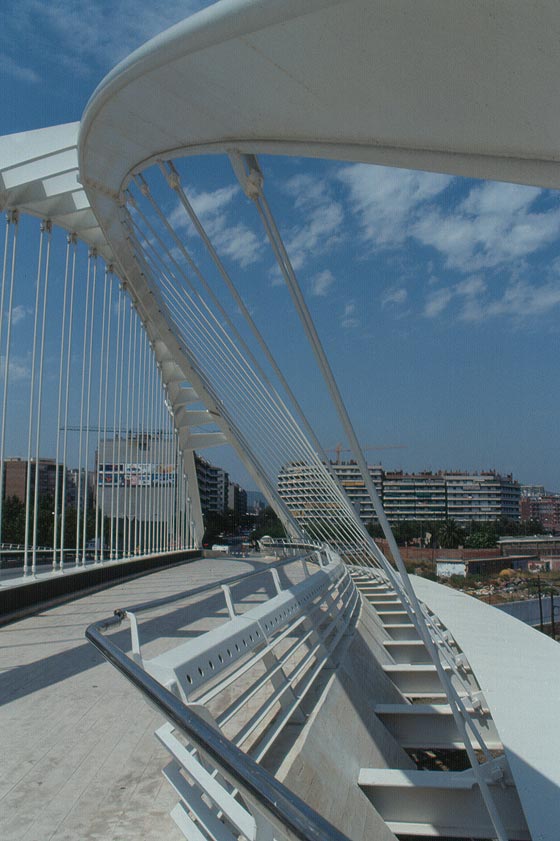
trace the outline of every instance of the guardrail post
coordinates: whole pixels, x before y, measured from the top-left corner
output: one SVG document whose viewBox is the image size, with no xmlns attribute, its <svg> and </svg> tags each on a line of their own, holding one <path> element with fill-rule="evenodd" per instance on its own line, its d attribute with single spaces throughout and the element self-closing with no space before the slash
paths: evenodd
<svg viewBox="0 0 560 841">
<path fill-rule="evenodd" d="M 222 584 L 221 587 L 224 593 L 226 604 L 228 611 L 230 619 L 234 619 L 236 616 L 235 608 L 232 600 L 231 591 L 230 587 L 226 584 Z"/>
<path fill-rule="evenodd" d="M 273 568 L 273 569 L 270 570 L 277 594 L 281 593 L 283 588 L 282 587 L 279 576 L 277 570 Z"/>
<path fill-rule="evenodd" d="M 127 611 L 126 615 L 130 622 L 131 636 L 132 658 L 139 665 L 143 667 L 143 662 L 140 645 L 138 621 L 134 613 Z"/>
</svg>

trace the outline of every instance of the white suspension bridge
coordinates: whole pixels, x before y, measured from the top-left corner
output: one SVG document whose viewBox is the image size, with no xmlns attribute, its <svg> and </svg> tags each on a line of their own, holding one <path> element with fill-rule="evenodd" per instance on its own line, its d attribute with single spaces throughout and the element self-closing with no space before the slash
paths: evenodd
<svg viewBox="0 0 560 841">
<path fill-rule="evenodd" d="M 132 590 L 105 592 L 109 618 L 92 615 L 86 636 L 162 716 L 155 735 L 171 759 L 163 771 L 180 802 L 171 810 L 174 824 L 150 822 L 149 836 L 199 839 L 380 839 L 438 837 L 555 840 L 559 806 L 553 700 L 558 689 L 556 644 L 508 617 L 434 584 L 410 581 L 269 200 L 264 156 L 286 154 L 387 164 L 558 187 L 557 136 L 548 124 L 558 104 L 527 56 L 552 72 L 559 62 L 548 33 L 560 25 L 559 13 L 543 2 L 530 15 L 520 3 L 492 12 L 475 4 L 405 4 L 405 13 L 377 2 L 225 0 L 172 28 L 127 58 L 97 88 L 80 122 L 0 138 L 0 193 L 6 216 L 0 297 L 2 376 L 0 478 L 4 488 L 15 449 L 25 462 L 22 581 L 7 580 L 0 588 L 32 592 L 44 551 L 40 465 L 52 458 L 55 476 L 48 520 L 50 580 L 70 580 L 87 566 L 145 571 L 165 559 L 182 562 L 200 550 L 204 530 L 193 451 L 229 442 L 283 523 L 288 540 L 263 544 L 266 559 L 241 572 L 234 562 L 197 562 L 198 588 L 185 588 L 180 570 L 150 577 L 131 608 Z M 266 237 L 387 539 L 394 565 L 373 542 L 329 466 L 329 460 L 242 293 L 243 279 L 233 276 L 197 209 L 189 178 L 198 154 L 224 155 Z M 14 336 L 31 276 L 35 294 L 23 376 Z M 77 801 L 49 786 L 50 837 L 66 837 L 64 823 Z M 4 699 L 21 727 L 23 663 L 15 663 Z M 40 821 L 9 811 L 9 838 L 34 837 Z M 460 55 L 479 57 L 449 85 L 448 39 Z M 79 837 L 110 837 L 114 811 L 101 827 L 95 805 Z M 427 62 L 403 46 L 425 29 L 434 42 Z M 153 805 L 149 795 L 128 814 L 132 832 Z M 0 544 L 8 542 L 7 496 L 0 495 Z M 5 782 L 3 796 L 18 804 L 17 783 Z M 94 454 L 95 508 L 86 488 Z M 279 493 L 279 476 L 290 473 L 290 496 Z M 69 466 L 76 469 L 76 496 L 68 496 Z M 449 768 L 441 751 L 453 752 L 462 770 Z M 519 45 L 510 47 L 496 68 L 496 44 Z M 481 95 L 481 80 L 490 73 L 495 83 Z M 425 770 L 426 755 L 439 760 L 438 770 Z M 112 632 L 129 623 L 130 641 Z M 157 580 L 171 585 L 159 599 Z M 539 726 L 526 725 L 530 707 Z M 18 623 L 5 630 L 18 640 Z"/>
</svg>

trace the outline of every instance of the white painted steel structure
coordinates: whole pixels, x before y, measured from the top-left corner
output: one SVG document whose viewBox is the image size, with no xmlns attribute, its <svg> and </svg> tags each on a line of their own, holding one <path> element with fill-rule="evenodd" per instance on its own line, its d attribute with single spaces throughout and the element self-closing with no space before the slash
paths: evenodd
<svg viewBox="0 0 560 841">
<path fill-rule="evenodd" d="M 190 541 L 200 542 L 202 526 L 193 469 L 193 448 L 230 441 L 294 539 L 303 537 L 304 519 L 292 515 L 277 491 L 277 476 L 289 463 L 304 464 L 302 492 L 329 514 L 306 526 L 313 537 L 337 547 L 350 561 L 379 569 L 383 587 L 390 587 L 398 606 L 386 625 L 412 625 L 430 663 L 410 665 L 402 692 L 412 692 L 413 674 L 428 673 L 442 691 L 472 766 L 462 783 L 437 781 L 442 788 L 476 788 L 487 813 L 486 829 L 499 839 L 529 837 L 517 817 L 513 827 L 492 789 L 510 784 L 513 775 L 527 816 L 521 770 L 494 758 L 481 737 L 473 712 L 482 702 L 465 683 L 466 665 L 428 609 L 420 604 L 406 572 L 265 193 L 265 178 L 256 156 L 263 153 L 314 156 L 418 168 L 553 187 L 560 187 L 556 79 L 560 14 L 554 3 L 408 2 L 393 5 L 369 0 L 225 0 L 162 34 L 126 59 L 103 81 L 88 104 L 81 123 L 1 139 L 0 145 L 1 198 L 14 227 L 21 211 L 44 218 L 43 235 L 49 237 L 54 223 L 90 245 L 89 263 L 103 255 L 130 296 L 157 362 L 176 436 L 176 459 L 181 459 L 188 490 L 167 512 L 182 511 Z M 326 466 L 327 458 L 192 206 L 184 185 L 184 159 L 202 153 L 227 154 L 247 197 L 253 200 L 388 540 L 398 573 L 371 541 L 346 496 Z M 198 234 L 226 291 L 215 294 L 164 206 L 170 194 Z M 35 321 L 33 360 L 38 359 L 39 414 L 35 428 L 40 429 L 41 384 L 46 304 L 39 322 L 41 277 L 45 298 L 49 268 L 39 253 Z M 130 369 L 124 378 L 125 329 L 119 317 L 116 342 L 122 349 L 114 385 L 113 426 L 121 426 L 123 399 L 135 381 Z M 93 315 L 84 330 L 80 427 L 88 436 L 91 422 L 83 423 L 84 393 L 90 410 Z M 534 838 L 545 838 L 553 823 L 550 808 L 529 822 Z M 15 253 L 15 237 L 6 236 L 3 290 L 13 288 L 8 256 Z M 229 295 L 246 320 L 243 334 L 233 324 Z M 267 359 L 266 371 L 250 349 L 246 336 L 250 334 Z M 28 460 L 31 464 L 35 373 L 32 377 Z M 156 528 L 156 549 L 170 548 Z M 419 781 L 411 771 L 404 783 L 413 790 Z M 224 837 L 215 822 L 205 837 Z M 188 838 L 204 837 L 188 825 L 184 818 Z M 128 331 L 129 349 L 136 333 Z M 147 387 L 155 395 L 154 378 Z M 361 779 L 369 787 L 372 774 Z"/>
</svg>

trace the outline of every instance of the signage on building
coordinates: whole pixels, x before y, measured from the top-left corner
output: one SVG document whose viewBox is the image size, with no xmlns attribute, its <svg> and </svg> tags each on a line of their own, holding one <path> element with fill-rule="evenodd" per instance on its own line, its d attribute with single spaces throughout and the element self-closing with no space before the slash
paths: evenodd
<svg viewBox="0 0 560 841">
<path fill-rule="evenodd" d="M 176 475 L 174 465 L 165 465 L 150 463 L 131 463 L 117 464 L 108 463 L 99 465 L 98 474 L 98 486 L 135 487 L 170 487 L 175 485 Z"/>
</svg>

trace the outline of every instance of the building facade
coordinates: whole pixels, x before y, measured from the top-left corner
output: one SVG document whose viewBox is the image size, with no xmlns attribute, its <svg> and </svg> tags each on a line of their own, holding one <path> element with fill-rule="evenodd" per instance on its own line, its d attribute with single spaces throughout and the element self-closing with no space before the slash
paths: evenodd
<svg viewBox="0 0 560 841">
<path fill-rule="evenodd" d="M 330 461 L 330 467 L 342 485 L 356 512 L 364 523 L 376 522 L 377 520 L 370 496 L 366 488 L 358 466 L 355 461 L 335 461 Z M 369 465 L 368 469 L 379 497 L 383 500 L 383 492 L 384 472 L 381 465 Z"/>
<path fill-rule="evenodd" d="M 266 508 L 268 504 L 266 499 L 260 491 L 250 490 L 246 491 L 247 501 L 247 513 L 257 515 Z"/>
<path fill-rule="evenodd" d="M 525 522 L 533 519 L 539 521 L 547 531 L 554 533 L 560 532 L 560 494 L 545 491 L 544 486 L 522 486 L 521 490 L 520 509 L 520 513 L 521 521 Z"/>
<path fill-rule="evenodd" d="M 96 457 L 96 492 L 97 504 L 104 517 L 133 519 L 143 521 L 159 521 L 167 518 L 170 496 L 169 489 L 174 487 L 177 480 L 176 466 L 173 462 L 173 441 L 168 435 L 158 433 L 151 435 L 132 434 L 101 441 Z"/>
<path fill-rule="evenodd" d="M 211 512 L 224 513 L 228 510 L 228 500 L 229 478 L 228 473 L 219 467 L 213 465 L 198 455 L 195 455 L 195 462 L 202 514 Z"/>
<path fill-rule="evenodd" d="M 406 520 L 443 520 L 447 519 L 447 505 L 446 482 L 444 475 L 428 473 L 408 474 L 401 472 L 384 473 L 383 480 L 383 500 L 385 511 L 390 522 L 394 522 Z"/>
<path fill-rule="evenodd" d="M 503 519 L 519 520 L 520 485 L 511 476 L 489 471 L 476 474 L 440 471 L 436 472 L 406 473 L 402 471 L 384 471 L 381 465 L 370 465 L 369 470 L 390 522 L 411 521 L 441 521 L 452 519 L 459 523 L 479 522 Z M 278 480 L 279 492 L 292 512 L 299 518 L 325 518 L 324 506 L 321 510 L 314 499 L 312 478 L 309 467 L 291 463 L 283 469 Z M 376 521 L 374 510 L 357 465 L 353 462 L 330 463 L 330 467 L 340 481 L 357 513 L 365 524 Z"/>
<path fill-rule="evenodd" d="M 247 512 L 247 492 L 236 483 L 231 483 L 230 481 L 228 489 L 228 498 L 227 505 L 228 509 L 233 511 L 238 516 L 244 516 Z"/>
<path fill-rule="evenodd" d="M 28 472 L 28 463 L 26 459 L 16 458 L 9 458 L 4 461 L 3 494 L 4 498 L 16 497 L 24 504 L 26 500 Z M 38 490 L 39 498 L 49 495 L 54 498 L 55 494 L 57 477 L 57 466 L 54 459 L 39 459 Z M 34 493 L 36 470 L 36 462 L 32 459 L 29 472 L 30 480 L 30 492 Z M 60 464 L 58 471 L 59 492 L 62 487 L 63 471 Z"/>
<path fill-rule="evenodd" d="M 447 516 L 459 523 L 505 519 L 519 521 L 520 484 L 510 475 L 501 475 L 491 470 L 477 474 L 459 473 L 445 473 L 447 497 Z"/>
</svg>

